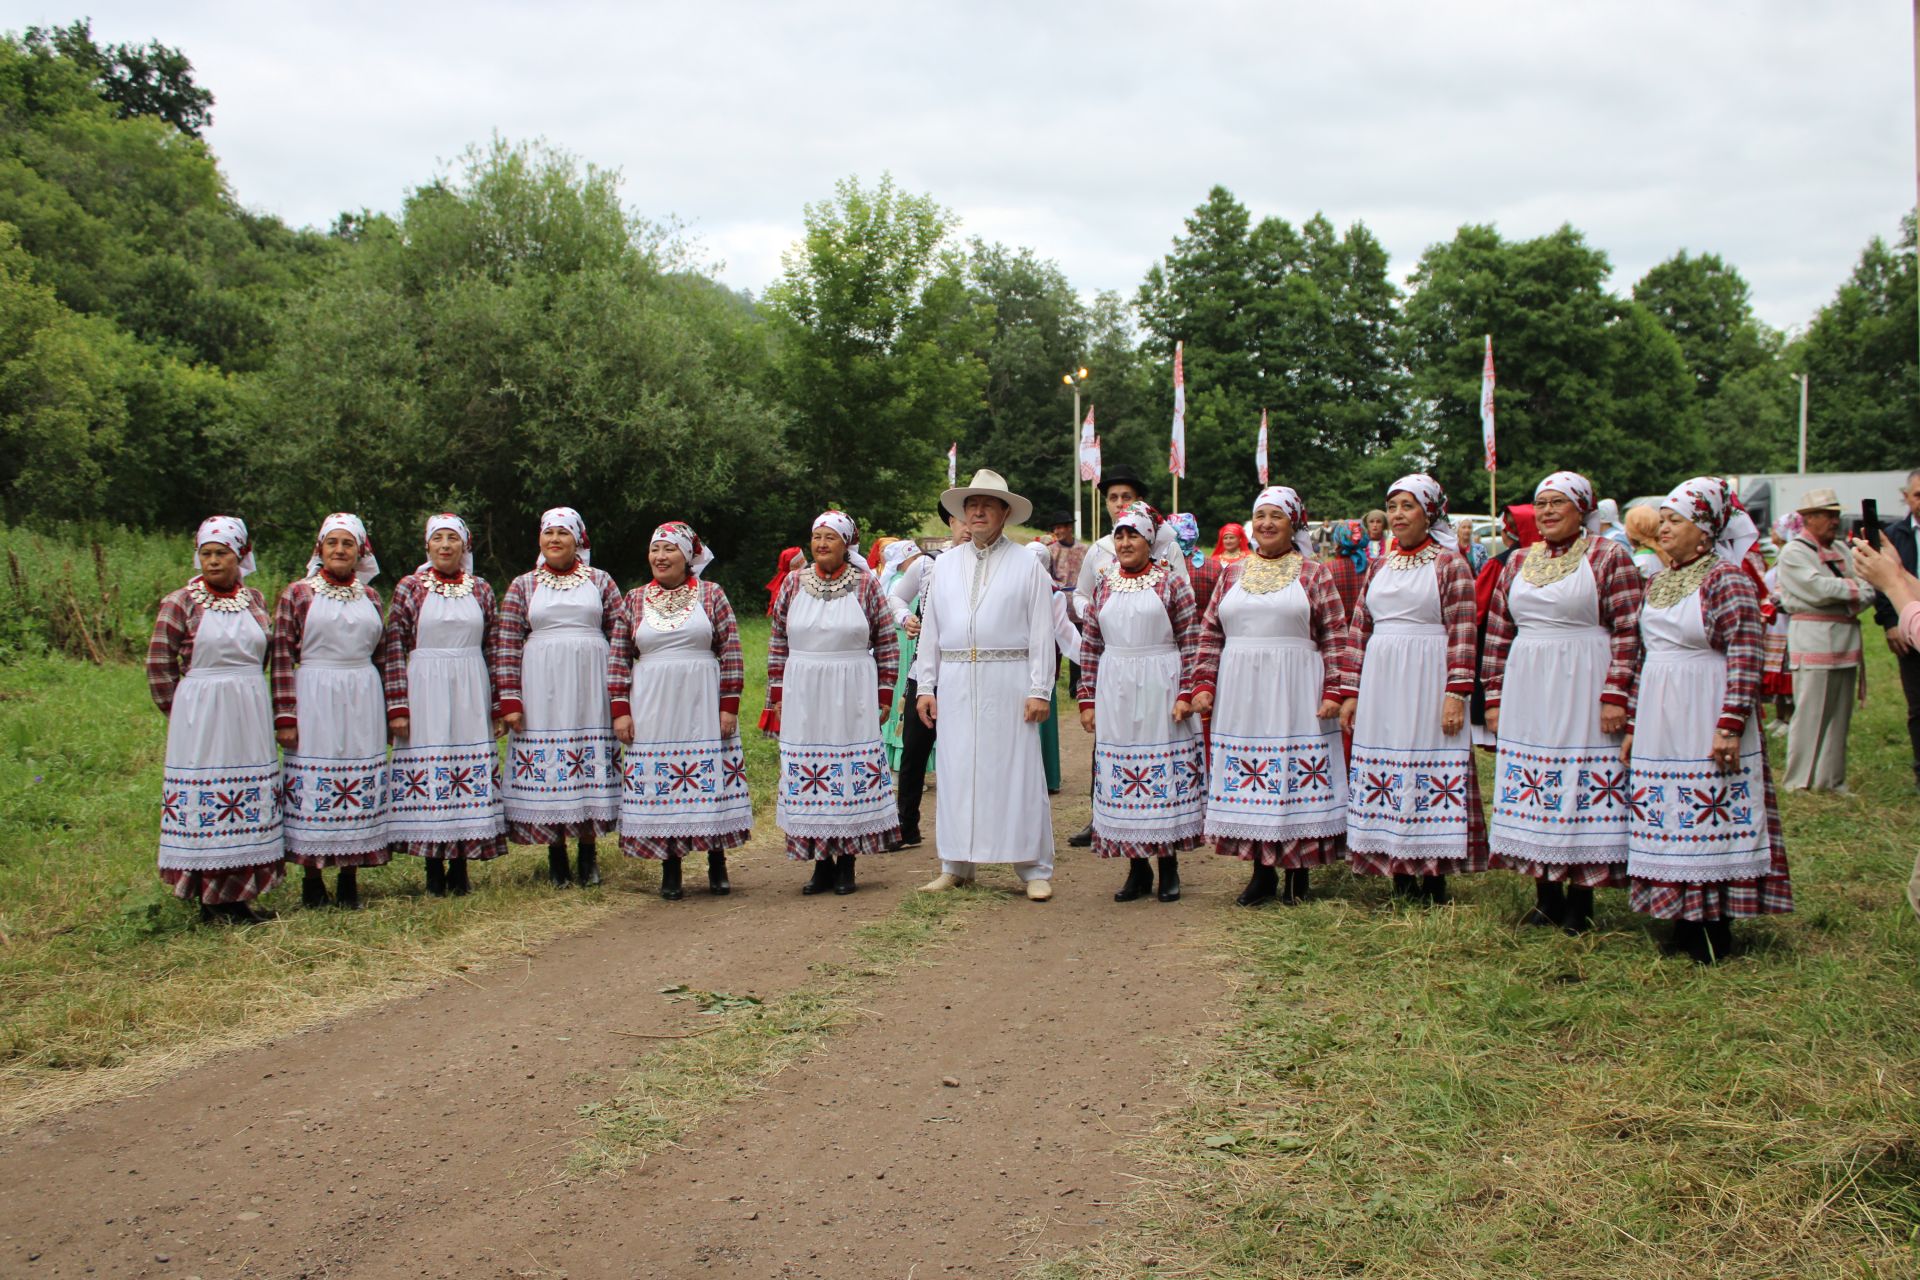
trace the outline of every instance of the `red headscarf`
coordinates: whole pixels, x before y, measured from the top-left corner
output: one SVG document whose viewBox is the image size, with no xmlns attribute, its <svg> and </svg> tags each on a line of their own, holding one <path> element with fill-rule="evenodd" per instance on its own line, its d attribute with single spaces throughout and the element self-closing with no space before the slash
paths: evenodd
<svg viewBox="0 0 1920 1280">
<path fill-rule="evenodd" d="M 1251 544 L 1245 529 L 1241 524 L 1230 522 L 1222 525 L 1217 535 L 1213 552 L 1214 558 L 1227 562 L 1238 559 L 1247 554 Z M 1230 555 L 1223 550 L 1225 534 L 1229 531 L 1235 533 L 1239 541 L 1240 550 Z"/>
<path fill-rule="evenodd" d="M 804 553 L 800 547 L 789 547 L 780 553 L 775 576 L 765 585 L 769 593 L 768 615 L 772 615 L 774 603 L 784 582 Z"/>
<path fill-rule="evenodd" d="M 1526 547 L 1540 541 L 1533 503 L 1507 505 L 1501 519 L 1503 534 L 1517 547 Z M 1475 581 L 1476 613 L 1477 621 L 1483 626 L 1490 608 L 1491 598 L 1505 567 L 1505 556 L 1489 557 Z"/>
</svg>

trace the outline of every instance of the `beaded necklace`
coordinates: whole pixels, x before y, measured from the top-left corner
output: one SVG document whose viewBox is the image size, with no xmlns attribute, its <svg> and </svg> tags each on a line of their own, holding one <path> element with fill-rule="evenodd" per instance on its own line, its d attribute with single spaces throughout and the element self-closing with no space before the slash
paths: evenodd
<svg viewBox="0 0 1920 1280">
<path fill-rule="evenodd" d="M 591 569 L 583 562 L 576 560 L 574 567 L 564 574 L 556 573 L 548 567 L 544 558 L 534 572 L 538 583 L 556 591 L 566 591 L 571 590 L 591 580 Z"/>
<path fill-rule="evenodd" d="M 642 590 L 642 610 L 644 623 L 657 632 L 672 632 L 684 628 L 698 599 L 697 581 L 690 577 L 678 587 L 670 589 L 662 587 L 658 582 L 651 582 Z"/>
<path fill-rule="evenodd" d="M 317 571 L 305 580 L 317 595 L 342 603 L 349 603 L 360 597 L 363 593 L 358 581 L 352 581 L 344 585 L 336 583 L 326 576 L 323 571 Z"/>
<path fill-rule="evenodd" d="M 1532 586 L 1542 587 L 1554 584 L 1573 574 L 1584 559 L 1591 545 L 1587 536 L 1583 534 L 1556 556 L 1544 555 L 1547 544 L 1543 543 L 1525 552 L 1519 575 Z"/>
<path fill-rule="evenodd" d="M 1670 608 L 1699 590 L 1705 579 L 1718 562 L 1710 551 L 1685 566 L 1671 569 L 1654 576 L 1647 587 L 1647 606 L 1657 609 Z"/>
<path fill-rule="evenodd" d="M 237 613 L 247 610 L 247 603 L 241 595 L 238 584 L 230 593 L 222 594 L 216 592 L 206 584 L 202 578 L 196 577 L 190 582 L 188 590 L 190 599 L 204 610 L 225 613 Z"/>
</svg>

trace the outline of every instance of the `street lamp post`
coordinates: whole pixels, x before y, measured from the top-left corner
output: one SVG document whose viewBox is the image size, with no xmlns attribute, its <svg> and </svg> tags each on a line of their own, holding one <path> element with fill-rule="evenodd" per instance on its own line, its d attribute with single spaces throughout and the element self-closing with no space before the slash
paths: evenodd
<svg viewBox="0 0 1920 1280">
<path fill-rule="evenodd" d="M 1809 390 L 1810 375 L 1803 373 L 1789 374 L 1800 386 L 1799 427 L 1798 442 L 1798 471 L 1803 474 L 1807 471 L 1807 444 L 1808 422 Z"/>
<path fill-rule="evenodd" d="M 1080 493 L 1080 424 L 1081 386 L 1090 376 L 1087 368 L 1079 367 L 1073 372 L 1063 375 L 1063 383 L 1072 389 L 1073 399 L 1070 443 L 1070 488 L 1073 494 L 1074 532 L 1076 542 L 1083 538 Z"/>
</svg>

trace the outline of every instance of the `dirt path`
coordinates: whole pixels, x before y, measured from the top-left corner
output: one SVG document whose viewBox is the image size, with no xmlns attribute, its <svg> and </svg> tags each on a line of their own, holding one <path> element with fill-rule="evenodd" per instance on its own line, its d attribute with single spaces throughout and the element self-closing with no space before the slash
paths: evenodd
<svg viewBox="0 0 1920 1280">
<path fill-rule="evenodd" d="M 864 1276 L 1009 1275 L 1027 1260 L 1100 1234 L 1131 1184 L 1119 1144 L 1146 1124 L 1165 1095 L 1156 1080 L 1191 1051 L 1221 984 L 1205 967 L 1204 940 L 1237 885 L 1236 870 L 1190 854 L 1185 902 L 1112 904 L 1121 871 L 1063 843 L 1085 817 L 1086 737 L 1067 727 L 1068 792 L 1055 802 L 1060 855 L 1054 902 L 1035 906 L 1012 895 L 981 907 L 920 966 L 876 990 L 865 1019 L 759 1093 L 622 1177 L 563 1183 L 557 1172 L 585 1129 L 578 1108 L 612 1095 L 626 1069 L 658 1043 L 614 1032 L 671 1032 L 698 1024 L 657 990 L 668 984 L 765 996 L 804 985 L 810 964 L 843 956 L 850 929 L 884 914 L 931 873 L 931 847 L 873 860 L 852 898 L 802 899 L 799 873 L 764 839 L 740 863 L 730 899 L 695 892 L 678 905 L 639 896 L 610 922 L 547 947 L 533 960 L 201 1066 L 141 1097 L 90 1108 L 0 1139 L 0 1273 L 25 1276 Z"/>
</svg>

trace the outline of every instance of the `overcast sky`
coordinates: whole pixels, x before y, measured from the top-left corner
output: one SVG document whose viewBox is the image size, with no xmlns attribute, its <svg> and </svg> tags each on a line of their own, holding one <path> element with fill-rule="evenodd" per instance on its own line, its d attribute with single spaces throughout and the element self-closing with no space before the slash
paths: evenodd
<svg viewBox="0 0 1920 1280">
<path fill-rule="evenodd" d="M 0 0 L 0 24 L 12 30 L 91 14 L 101 42 L 159 40 L 184 50 L 217 100 L 210 140 L 240 200 L 297 224 L 326 226 L 341 209 L 390 209 L 475 141 L 540 137 L 624 174 L 627 201 L 648 217 L 679 216 L 737 287 L 764 289 L 799 230 L 804 204 L 827 196 L 838 177 L 891 171 L 905 188 L 929 193 L 961 215 L 964 232 L 1029 247 L 1059 263 L 1078 288 L 1132 291 L 1213 183 L 1226 184 L 1256 215 L 1365 221 L 1391 251 L 1396 279 L 1463 222 L 1494 222 L 1507 237 L 1529 237 L 1570 221 L 1611 256 L 1619 290 L 1678 249 L 1721 253 L 1748 278 L 1759 315 L 1778 327 L 1801 327 L 1842 281 L 1871 235 L 1893 236 L 1916 195 L 1911 7 L 1897 0 L 1772 3 L 1444 3 L 925 3 L 437 3 L 242 3 Z"/>
</svg>

